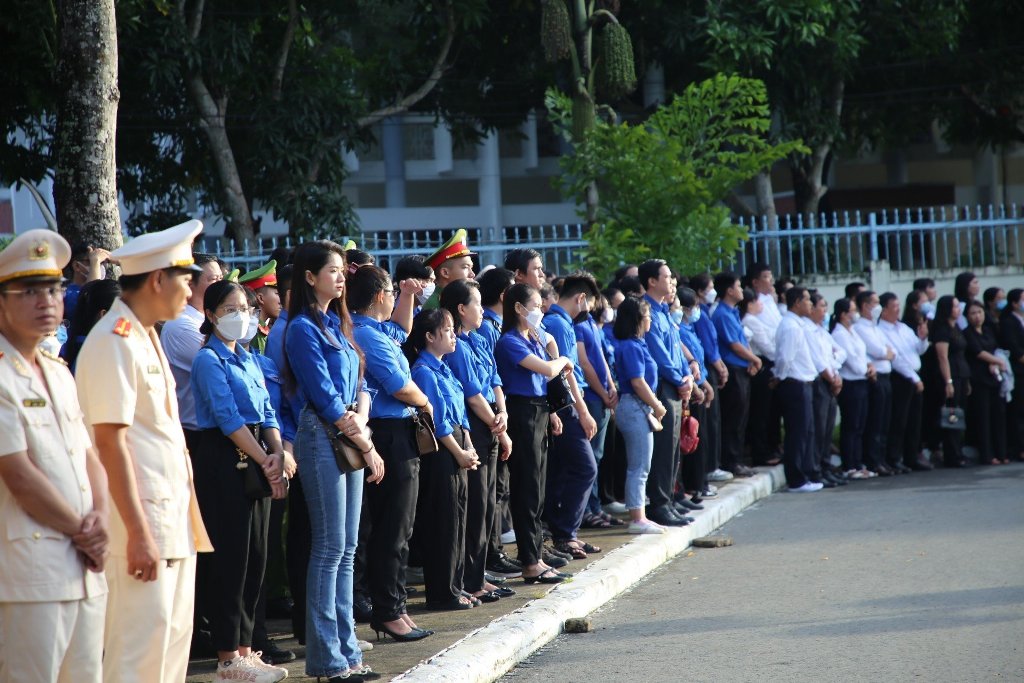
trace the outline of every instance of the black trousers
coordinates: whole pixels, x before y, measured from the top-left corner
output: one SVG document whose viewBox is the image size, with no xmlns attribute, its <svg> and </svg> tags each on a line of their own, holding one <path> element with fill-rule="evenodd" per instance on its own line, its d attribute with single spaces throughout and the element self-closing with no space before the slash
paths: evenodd
<svg viewBox="0 0 1024 683">
<path fill-rule="evenodd" d="M 946 466 L 957 466 L 964 458 L 963 453 L 964 431 L 958 430 L 941 429 L 941 436 L 944 462 Z M 967 398 L 966 393 L 968 382 L 968 378 L 953 378 L 954 397 L 944 401 L 943 405 L 964 408 Z M 936 413 L 936 420 L 938 420 L 938 413 Z"/>
<path fill-rule="evenodd" d="M 653 446 L 650 470 L 646 484 L 646 490 L 649 501 L 648 510 L 659 510 L 671 504 L 680 463 L 679 442 L 680 426 L 683 406 L 675 387 L 662 380 L 657 387 L 657 396 L 668 411 L 662 421 L 664 429 L 653 434 Z"/>
<path fill-rule="evenodd" d="M 542 535 L 541 520 L 544 511 L 547 462 L 549 416 L 546 399 L 515 396 L 506 396 L 506 405 L 509 416 L 509 436 L 513 444 L 511 457 L 508 462 L 510 478 L 510 507 L 518 548 L 518 558 L 524 566 L 538 563 L 541 558 Z"/>
<path fill-rule="evenodd" d="M 203 595 L 204 615 L 209 622 L 212 646 L 218 651 L 235 651 L 240 646 L 251 646 L 256 606 L 266 567 L 270 498 L 250 499 L 245 494 L 243 473 L 235 467 L 239 461 L 234 443 L 217 429 L 199 431 L 196 454 L 193 458 L 196 495 L 208 534 L 216 550 L 212 553 L 199 553 L 197 560 L 197 590 Z M 259 467 L 250 461 L 248 467 Z"/>
<path fill-rule="evenodd" d="M 913 381 L 895 372 L 891 376 L 892 398 L 891 419 L 888 432 L 887 461 L 891 466 L 900 464 L 911 468 L 916 462 L 920 451 L 921 439 L 921 424 L 923 397 L 923 392 L 918 392 Z"/>
<path fill-rule="evenodd" d="M 463 589 L 464 555 L 466 541 L 467 471 L 459 466 L 455 458 L 442 444 L 438 452 L 424 456 L 420 461 L 420 493 L 423 510 L 430 510 L 430 517 L 420 528 L 426 603 L 446 603 L 458 600 Z M 468 437 L 460 426 L 452 432 L 457 442 L 468 444 Z"/>
<path fill-rule="evenodd" d="M 289 588 L 293 601 L 291 617 L 293 632 L 300 644 L 304 644 L 306 637 L 306 591 L 308 567 L 312 544 L 311 537 L 311 526 L 308 509 L 300 479 L 297 475 L 290 482 L 287 504 L 288 521 L 285 541 L 286 545 L 285 558 Z"/>
<path fill-rule="evenodd" d="M 370 593 L 368 579 L 367 550 L 372 529 L 372 519 L 368 509 L 368 499 L 364 493 L 362 502 L 357 546 L 353 564 L 353 590 L 354 600 L 370 600 Z M 369 487 L 364 484 L 364 491 Z"/>
<path fill-rule="evenodd" d="M 722 399 L 720 390 L 718 386 L 721 378 L 717 370 L 711 365 L 706 366 L 708 380 L 716 393 L 716 398 L 706 410 L 705 419 L 701 424 L 700 437 L 702 445 L 707 447 L 704 458 L 707 471 L 712 471 L 720 467 L 721 463 L 721 405 Z"/>
<path fill-rule="evenodd" d="M 399 419 L 374 418 L 369 421 L 376 450 L 384 460 L 386 474 L 380 484 L 365 487 L 364 494 L 367 503 L 364 509 L 372 519 L 372 528 L 367 544 L 368 583 L 372 602 L 372 615 L 375 623 L 393 621 L 406 611 L 405 575 L 408 559 L 408 546 L 414 523 L 419 485 L 420 461 L 416 445 L 413 421 L 409 418 Z"/>
<path fill-rule="evenodd" d="M 813 390 L 813 383 L 793 380 L 783 380 L 776 389 L 782 404 L 785 433 L 784 442 L 784 466 L 787 484 L 791 488 L 799 487 L 808 481 L 814 474 L 815 432 L 813 409 L 814 405 Z"/>
<path fill-rule="evenodd" d="M 287 499 L 271 500 L 270 506 L 267 559 L 267 570 L 260 590 L 256 608 L 252 640 L 257 649 L 262 649 L 269 644 L 270 640 L 266 625 L 266 612 L 268 593 L 268 585 L 273 581 L 275 576 L 281 577 L 284 564 L 283 531 L 283 519 L 287 504 Z"/>
<path fill-rule="evenodd" d="M 500 537 L 504 530 L 511 528 L 511 518 L 509 508 L 509 473 L 507 461 L 499 459 L 495 461 L 493 476 L 495 483 L 495 500 L 493 520 L 487 551 L 488 560 L 497 558 L 504 552 Z"/>
<path fill-rule="evenodd" d="M 747 442 L 750 447 L 751 460 L 754 465 L 765 465 L 767 461 L 775 456 L 773 440 L 770 436 L 770 426 L 773 415 L 778 419 L 778 414 L 774 411 L 775 393 L 770 384 L 772 377 L 770 371 L 773 366 L 772 362 L 766 358 L 762 357 L 763 366 L 761 371 L 750 380 L 750 386 L 749 415 L 746 433 Z M 775 429 L 777 433 L 778 428 L 776 423 Z"/>
<path fill-rule="evenodd" d="M 820 377 L 815 380 L 813 385 L 814 409 L 815 441 L 812 460 L 814 469 L 813 478 L 819 478 L 822 472 L 831 469 L 829 462 L 831 451 L 832 437 L 836 420 L 837 402 L 831 391 L 830 385 Z"/>
<path fill-rule="evenodd" d="M 1012 364 L 1015 382 L 1011 400 L 1007 407 L 1007 416 L 1006 420 L 1007 430 L 1007 445 L 1009 450 L 1015 458 L 1024 458 L 1024 370 L 1019 369 L 1022 364 L 1014 360 Z"/>
<path fill-rule="evenodd" d="M 602 505 L 624 500 L 626 463 L 625 444 L 624 440 L 616 425 L 614 414 L 609 422 L 606 432 L 604 454 L 598 465 L 598 491 Z"/>
<path fill-rule="evenodd" d="M 967 400 L 966 414 L 968 437 L 979 453 L 979 463 L 988 464 L 994 459 L 1002 460 L 1007 457 L 1006 426 L 1007 403 L 1000 395 L 1000 386 L 987 386 L 980 382 L 972 382 L 972 391 Z"/>
<path fill-rule="evenodd" d="M 477 469 L 466 471 L 467 483 L 467 496 L 466 507 L 463 587 L 470 592 L 482 591 L 489 550 L 489 541 L 494 539 L 498 450 L 498 442 L 485 422 L 469 410 L 470 438 L 481 462 Z"/>
<path fill-rule="evenodd" d="M 883 374 L 879 373 L 869 387 L 868 415 L 865 429 L 863 447 L 863 456 L 865 463 L 870 470 L 885 463 L 889 426 L 891 418 L 892 402 L 890 374 Z"/>
<path fill-rule="evenodd" d="M 841 416 L 840 431 L 840 448 L 844 471 L 861 469 L 863 465 L 864 432 L 868 414 L 869 402 L 869 380 L 846 380 L 838 397 L 838 402 Z"/>
<path fill-rule="evenodd" d="M 680 481 L 682 491 L 698 494 L 703 491 L 707 483 L 707 477 L 708 469 L 706 459 L 708 455 L 708 448 L 705 436 L 708 408 L 701 404 L 690 404 L 691 415 L 697 420 L 699 427 L 699 441 L 697 449 L 693 453 L 681 455 Z"/>
<path fill-rule="evenodd" d="M 744 444 L 749 412 L 751 378 L 746 368 L 735 366 L 728 366 L 729 380 L 720 392 L 721 402 L 721 467 L 726 470 L 731 470 L 744 462 Z"/>
</svg>

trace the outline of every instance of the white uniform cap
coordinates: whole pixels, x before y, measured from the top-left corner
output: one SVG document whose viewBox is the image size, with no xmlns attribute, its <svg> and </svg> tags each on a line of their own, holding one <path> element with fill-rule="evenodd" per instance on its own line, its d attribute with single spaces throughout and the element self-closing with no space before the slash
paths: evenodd
<svg viewBox="0 0 1024 683">
<path fill-rule="evenodd" d="M 56 232 L 44 229 L 35 229 L 20 234 L 5 248 L 0 253 L 0 283 L 22 278 L 49 278 L 58 279 L 62 278 L 62 272 L 71 259 L 71 248 L 67 241 Z"/>
<path fill-rule="evenodd" d="M 203 228 L 202 222 L 193 219 L 182 224 L 157 232 L 147 233 L 133 239 L 120 248 L 110 253 L 113 259 L 119 260 L 123 275 L 128 276 L 142 274 L 169 268 L 178 268 L 196 271 L 202 270 L 193 264 L 192 244 Z"/>
</svg>

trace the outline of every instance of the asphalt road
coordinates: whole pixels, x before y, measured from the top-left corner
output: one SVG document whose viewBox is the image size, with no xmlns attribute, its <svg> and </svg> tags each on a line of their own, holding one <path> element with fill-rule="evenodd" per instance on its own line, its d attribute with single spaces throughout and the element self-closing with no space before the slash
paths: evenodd
<svg viewBox="0 0 1024 683">
<path fill-rule="evenodd" d="M 687 552 L 593 615 L 594 632 L 576 635 L 565 634 L 508 674 L 503 681 L 611 682 L 624 681 L 903 681 L 952 682 L 1024 680 L 1024 463 L 1005 466 L 940 471 L 858 482 L 843 488 L 810 494 L 779 493 L 748 509 L 717 532 L 734 538 L 735 546 Z"/>
</svg>

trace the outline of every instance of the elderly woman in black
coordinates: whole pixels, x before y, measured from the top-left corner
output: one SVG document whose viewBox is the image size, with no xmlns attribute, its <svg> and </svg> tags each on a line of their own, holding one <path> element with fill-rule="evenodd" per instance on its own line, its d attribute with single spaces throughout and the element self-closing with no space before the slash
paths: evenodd
<svg viewBox="0 0 1024 683">
<path fill-rule="evenodd" d="M 967 465 L 962 452 L 963 432 L 955 429 L 942 429 L 939 423 L 940 411 L 943 406 L 963 408 L 970 390 L 970 372 L 965 355 L 967 343 L 956 322 L 962 318 L 960 302 L 956 297 L 947 295 L 938 299 L 935 318 L 929 336 L 931 346 L 925 355 L 927 404 L 926 406 L 930 429 L 923 430 L 931 436 L 929 445 L 934 450 L 941 440 L 944 462 L 947 467 L 963 467 Z"/>
<path fill-rule="evenodd" d="M 1000 394 L 1002 372 L 1009 372 L 1008 364 L 996 354 L 998 343 L 996 331 L 986 320 L 986 311 L 981 303 L 975 301 L 968 304 L 966 315 L 968 326 L 964 331 L 967 347 L 967 360 L 970 370 L 971 392 L 967 404 L 968 441 L 979 451 L 979 463 L 996 465 L 1006 462 L 1006 405 Z"/>
</svg>

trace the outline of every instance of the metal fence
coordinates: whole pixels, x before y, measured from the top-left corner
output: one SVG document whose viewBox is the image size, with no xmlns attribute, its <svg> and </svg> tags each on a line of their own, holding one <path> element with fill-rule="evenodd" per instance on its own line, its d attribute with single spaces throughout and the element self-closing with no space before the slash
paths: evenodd
<svg viewBox="0 0 1024 683">
<path fill-rule="evenodd" d="M 814 226 L 806 226 L 802 215 L 779 216 L 777 226 L 770 229 L 767 218 L 736 219 L 748 229 L 749 241 L 733 258 L 723 259 L 717 266 L 745 272 L 748 264 L 758 261 L 768 262 L 781 275 L 839 275 L 865 272 L 872 261 L 887 260 L 894 271 L 972 269 L 988 266 L 1020 266 L 1024 261 L 1024 216 L 1016 205 L 1007 206 L 930 208 L 820 214 Z M 467 228 L 470 245 L 479 255 L 479 266 L 501 263 L 507 251 L 527 245 L 540 251 L 548 269 L 563 273 L 581 264 L 587 248 L 583 224 L 531 226 L 510 226 L 495 230 L 488 228 Z M 404 256 L 430 254 L 452 235 L 453 229 L 369 232 L 351 236 L 360 249 L 373 253 L 379 264 L 389 270 Z M 279 245 L 290 249 L 304 240 L 272 237 L 238 243 L 233 240 L 207 238 L 197 247 L 234 265 L 250 268 L 265 262 Z M 349 237 L 330 236 L 341 244 Z M 684 272 L 687 264 L 677 264 Z"/>
</svg>

